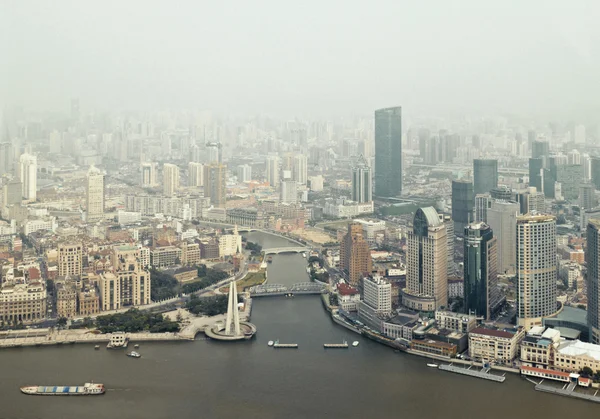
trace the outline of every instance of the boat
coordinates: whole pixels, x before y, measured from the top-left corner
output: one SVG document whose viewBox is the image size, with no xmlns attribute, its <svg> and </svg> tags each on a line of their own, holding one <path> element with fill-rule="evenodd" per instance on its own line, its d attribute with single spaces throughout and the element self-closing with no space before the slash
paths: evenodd
<svg viewBox="0 0 600 419">
<path fill-rule="evenodd" d="M 86 383 L 82 386 L 28 386 L 20 387 L 21 392 L 28 395 L 38 395 L 61 396 L 95 395 L 100 395 L 105 393 L 105 388 L 103 384 Z"/>
<path fill-rule="evenodd" d="M 95 347 L 94 347 L 96 350 L 100 349 L 100 345 L 95 345 Z"/>
<path fill-rule="evenodd" d="M 141 356 L 141 354 L 135 351 L 130 351 L 132 352 L 127 353 L 127 356 L 135 358 L 140 358 Z"/>
<path fill-rule="evenodd" d="M 302 252 L 303 259 L 304 258 L 306 258 L 307 257 L 306 252 Z"/>
<path fill-rule="evenodd" d="M 272 256 L 268 256 L 267 258 L 267 262 L 270 263 L 272 263 L 273 259 L 273 258 Z"/>
<path fill-rule="evenodd" d="M 427 366 L 433 368 L 438 368 L 438 364 L 432 363 L 427 363 Z"/>
<path fill-rule="evenodd" d="M 139 348 L 140 345 L 139 344 L 135 344 L 134 347 L 134 348 L 138 349 L 136 348 Z"/>
<path fill-rule="evenodd" d="M 269 342 L 268 340 L 268 346 L 271 347 L 274 345 L 274 341 L 270 340 Z"/>
<path fill-rule="evenodd" d="M 357 347 L 359 345 L 359 341 L 354 341 L 352 344 L 353 347 Z"/>
</svg>

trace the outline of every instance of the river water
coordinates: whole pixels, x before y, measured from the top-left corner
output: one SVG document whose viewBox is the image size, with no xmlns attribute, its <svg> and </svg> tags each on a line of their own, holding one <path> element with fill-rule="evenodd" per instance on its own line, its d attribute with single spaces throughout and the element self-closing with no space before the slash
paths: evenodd
<svg viewBox="0 0 600 419">
<path fill-rule="evenodd" d="M 199 339 L 194 342 L 146 343 L 141 346 L 142 359 L 127 358 L 122 351 L 94 350 L 92 345 L 77 345 L 58 347 L 9 349 L 0 351 L 0 418 L 143 418 L 147 419 L 188 418 L 382 418 L 393 417 L 416 418 L 529 418 L 539 416 L 546 418 L 582 417 L 599 413 L 599 406 L 590 403 L 537 392 L 529 382 L 511 375 L 501 384 L 460 376 L 426 367 L 427 359 L 394 352 L 389 348 L 358 337 L 332 322 L 323 308 L 318 296 L 301 296 L 291 299 L 276 297 L 255 299 L 251 321 L 259 328 L 256 338 L 249 342 L 227 344 Z M 22 395 L 18 389 L 21 385 L 41 384 L 45 385 L 80 384 L 89 380 L 103 383 L 108 387 L 107 395 L 94 397 L 36 397 Z M 269 282 L 287 284 L 306 281 L 305 260 L 300 254 L 276 255 L 269 267 Z M 251 232 L 247 238 L 268 247 L 285 245 L 284 239 Z M 323 350 L 322 343 L 338 342 L 360 339 L 360 346 L 343 350 Z M 298 350 L 276 350 L 267 346 L 267 340 L 299 343 Z"/>
</svg>

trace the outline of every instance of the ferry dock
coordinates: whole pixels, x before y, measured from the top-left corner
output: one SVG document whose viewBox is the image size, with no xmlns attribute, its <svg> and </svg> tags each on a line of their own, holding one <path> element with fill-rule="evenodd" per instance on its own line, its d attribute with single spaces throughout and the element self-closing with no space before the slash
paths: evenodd
<svg viewBox="0 0 600 419">
<path fill-rule="evenodd" d="M 483 367 L 481 370 L 473 368 L 470 365 L 468 368 L 460 367 L 456 366 L 452 364 L 443 364 L 439 365 L 438 369 L 455 373 L 493 381 L 501 383 L 505 381 L 506 378 L 503 374 L 502 376 L 493 374 L 490 373 L 490 368 Z"/>
<path fill-rule="evenodd" d="M 288 349 L 294 348 L 292 349 L 298 348 L 298 344 L 296 343 L 291 343 L 287 344 L 283 343 L 276 343 L 272 346 L 275 348 Z"/>
<path fill-rule="evenodd" d="M 597 403 L 600 403 L 600 397 L 597 389 L 593 394 L 589 393 L 585 393 L 577 390 L 577 382 L 572 382 L 564 384 L 563 387 L 558 387 L 548 384 L 544 384 L 544 380 L 542 380 L 538 383 L 532 380 L 528 380 L 535 384 L 534 390 L 568 397 L 585 400 Z"/>
<path fill-rule="evenodd" d="M 348 343 L 345 341 L 342 343 L 327 343 L 323 344 L 324 348 L 339 349 L 345 349 L 349 347 Z"/>
</svg>

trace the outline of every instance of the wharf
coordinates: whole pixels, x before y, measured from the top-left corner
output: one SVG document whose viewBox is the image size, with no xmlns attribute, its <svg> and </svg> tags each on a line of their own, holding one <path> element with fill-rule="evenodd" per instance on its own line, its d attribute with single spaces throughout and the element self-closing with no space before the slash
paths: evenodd
<svg viewBox="0 0 600 419">
<path fill-rule="evenodd" d="M 541 382 L 535 385 L 535 390 L 559 395 L 569 397 L 585 400 L 597 403 L 600 403 L 600 396 L 598 396 L 598 390 L 596 390 L 594 394 L 583 393 L 575 390 L 575 386 L 576 387 L 575 383 L 570 383 L 570 385 L 565 388 L 560 388 L 545 384 L 543 384 L 543 379 Z"/>
<path fill-rule="evenodd" d="M 272 346 L 275 348 L 280 348 L 284 349 L 289 348 L 298 348 L 298 344 L 294 343 L 290 344 L 283 344 L 277 343 Z"/>
<path fill-rule="evenodd" d="M 489 373 L 490 369 L 489 368 L 485 368 L 481 370 L 471 369 L 471 367 L 467 368 L 460 367 L 449 364 L 446 365 L 442 364 L 438 368 L 443 371 L 447 371 L 455 373 L 484 379 L 501 383 L 505 381 L 506 377 L 504 376 L 500 376 Z"/>
<path fill-rule="evenodd" d="M 329 344 L 327 343 L 323 344 L 324 348 L 344 349 L 349 347 L 348 343 L 344 342 L 345 343 L 333 343 Z"/>
</svg>

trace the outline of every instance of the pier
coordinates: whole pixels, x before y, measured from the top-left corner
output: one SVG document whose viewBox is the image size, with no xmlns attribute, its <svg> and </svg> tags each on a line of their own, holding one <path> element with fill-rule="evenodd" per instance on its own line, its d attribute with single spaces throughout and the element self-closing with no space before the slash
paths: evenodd
<svg viewBox="0 0 600 419">
<path fill-rule="evenodd" d="M 349 347 L 348 343 L 344 341 L 343 343 L 327 343 L 323 344 L 324 348 L 340 349 Z"/>
<path fill-rule="evenodd" d="M 597 389 L 594 394 L 584 393 L 576 390 L 576 383 L 570 383 L 561 388 L 552 386 L 547 384 L 543 384 L 544 380 L 543 380 L 535 385 L 535 390 L 538 391 L 550 393 L 558 395 L 580 399 L 589 401 L 597 403 L 600 403 L 600 397 Z"/>
<path fill-rule="evenodd" d="M 285 349 L 294 348 L 294 349 L 298 348 L 298 344 L 294 343 L 286 344 L 275 343 L 273 346 L 274 348 L 278 348 Z"/>
<path fill-rule="evenodd" d="M 467 368 L 459 367 L 452 364 L 441 364 L 438 368 L 443 371 L 447 371 L 455 373 L 484 379 L 501 383 L 505 381 L 506 377 L 504 376 L 500 376 L 489 373 L 490 369 L 488 368 L 483 368 L 480 370 L 470 368 L 472 367 Z"/>
</svg>

